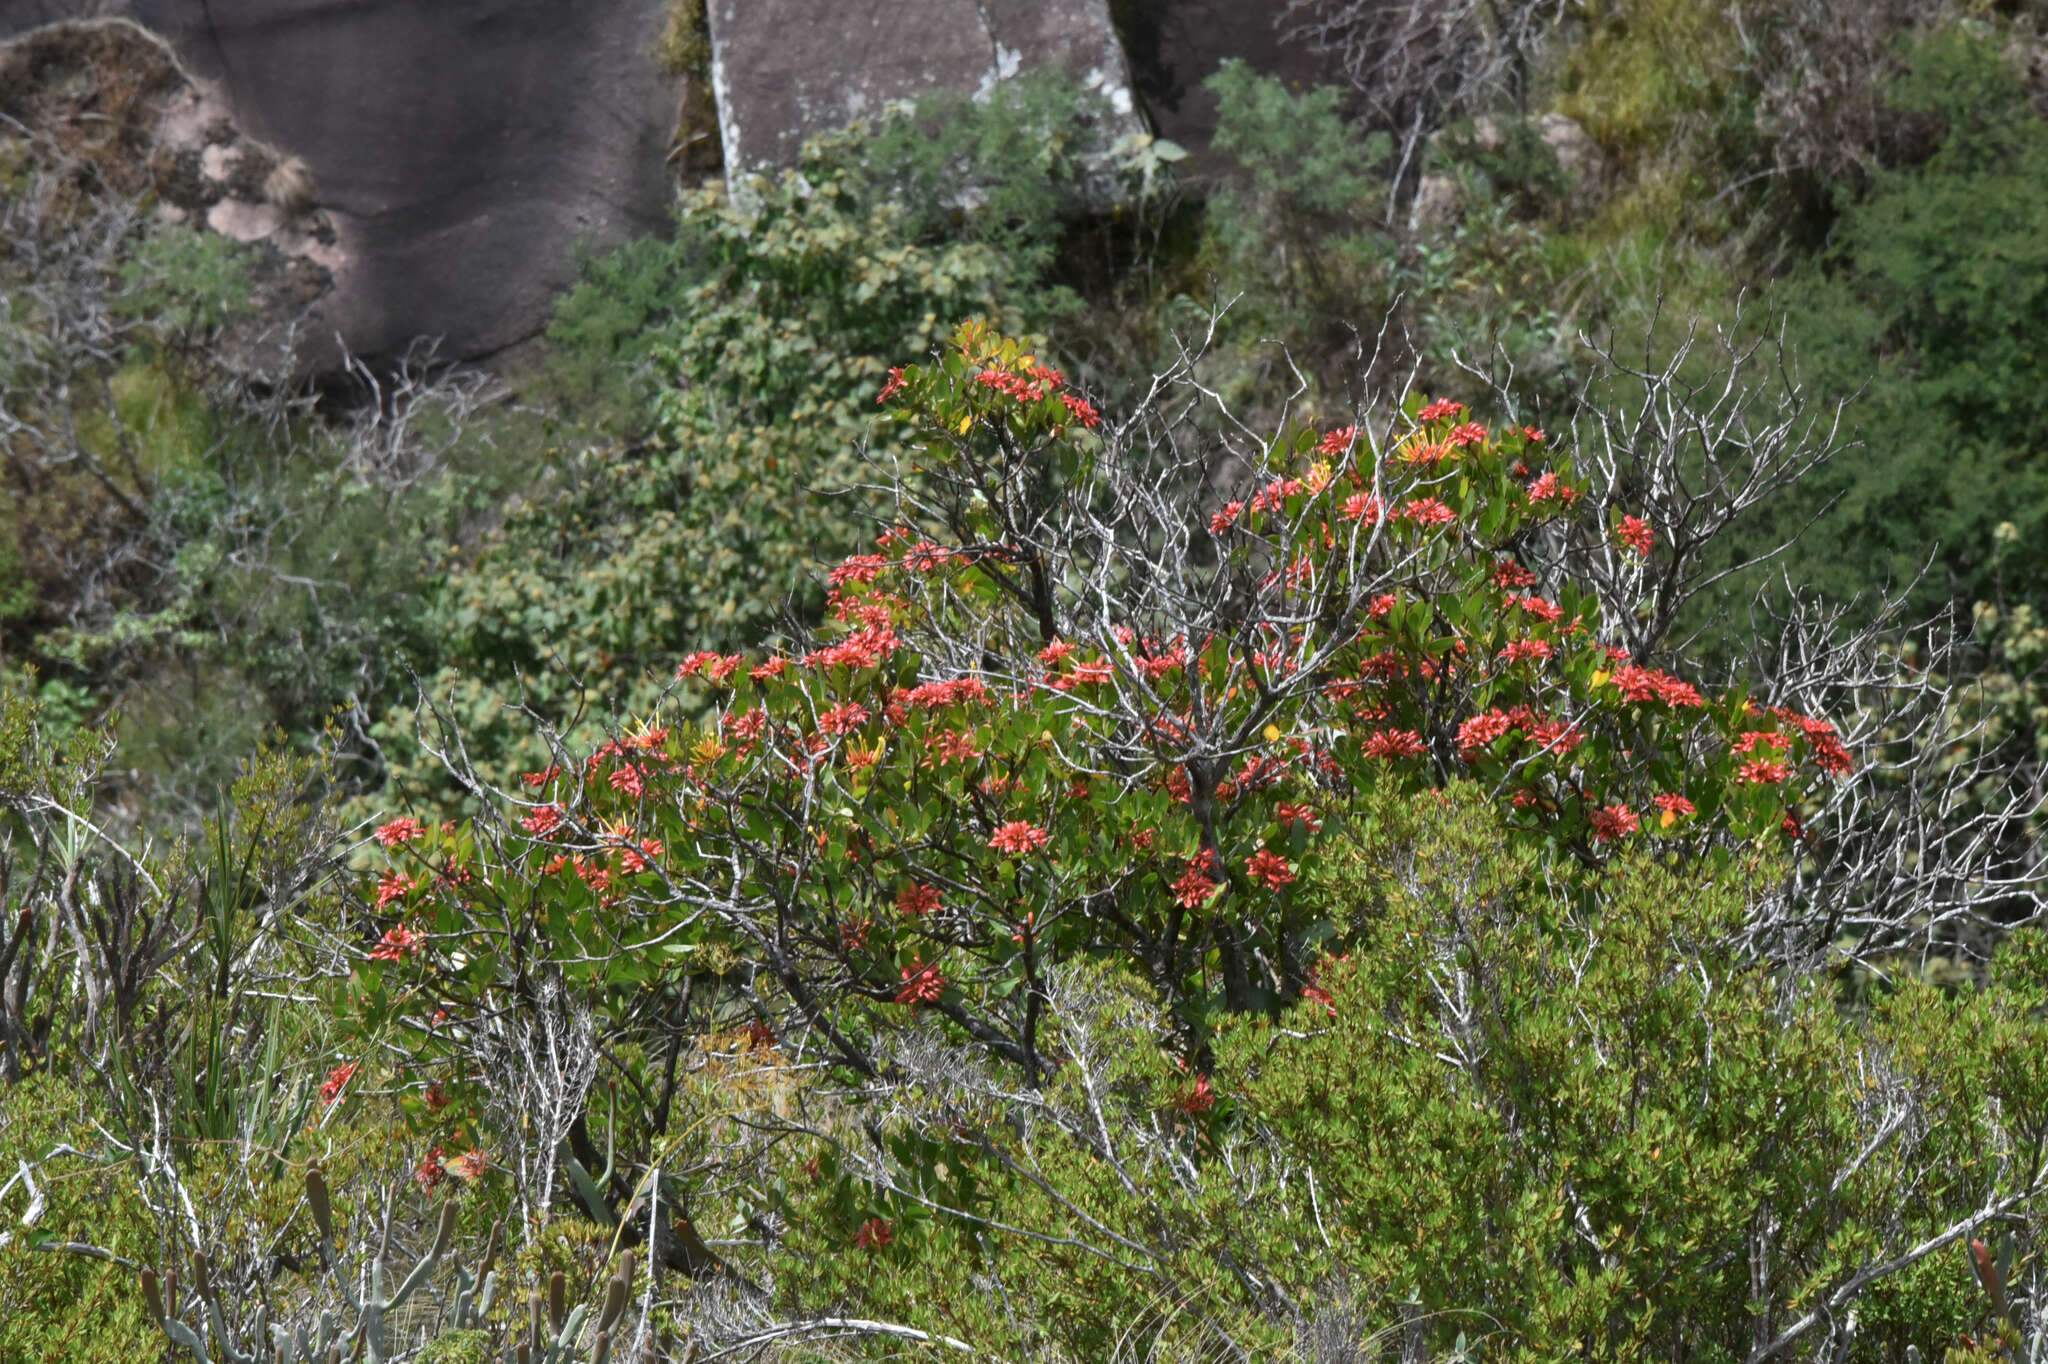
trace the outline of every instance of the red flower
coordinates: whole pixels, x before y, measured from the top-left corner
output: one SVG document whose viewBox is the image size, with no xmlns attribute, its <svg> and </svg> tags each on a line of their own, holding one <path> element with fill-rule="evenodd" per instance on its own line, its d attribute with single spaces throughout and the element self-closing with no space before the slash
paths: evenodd
<svg viewBox="0 0 2048 1364">
<path fill-rule="evenodd" d="M 1495 565 L 1493 575 L 1494 582 L 1503 589 L 1510 590 L 1534 585 L 1537 580 L 1535 573 L 1512 560 L 1500 560 Z"/>
<path fill-rule="evenodd" d="M 621 870 L 627 874 L 637 874 L 644 871 L 661 857 L 666 847 L 661 840 L 649 837 L 640 840 L 636 846 L 627 846 L 621 850 Z"/>
<path fill-rule="evenodd" d="M 901 969 L 902 988 L 895 997 L 895 1003 L 913 1006 L 938 1002 L 948 985 L 935 964 L 927 965 L 915 960 L 912 965 Z"/>
<path fill-rule="evenodd" d="M 423 1156 L 415 1170 L 413 1177 L 424 1191 L 431 1192 L 445 1182 L 447 1172 L 444 1163 L 444 1148 L 436 1147 Z"/>
<path fill-rule="evenodd" d="M 1278 820 L 1282 825 L 1302 824 L 1312 833 L 1319 832 L 1323 823 L 1311 807 L 1282 802 L 1277 805 L 1276 815 Z"/>
<path fill-rule="evenodd" d="M 1548 642 L 1537 639 L 1513 640 L 1499 652 L 1499 659 L 1511 665 L 1526 661 L 1539 661 L 1551 657 L 1552 649 Z"/>
<path fill-rule="evenodd" d="M 522 783 L 530 789 L 538 789 L 559 776 L 562 769 L 557 765 L 538 772 L 531 772 L 523 774 Z"/>
<path fill-rule="evenodd" d="M 1659 825 L 1668 828 L 1680 818 L 1696 814 L 1696 807 L 1688 798 L 1676 793 L 1660 793 L 1653 798 L 1653 802 L 1662 812 Z"/>
<path fill-rule="evenodd" d="M 828 582 L 835 587 L 851 583 L 864 585 L 874 582 L 881 572 L 892 565 L 886 556 L 877 554 L 851 555 L 829 571 Z"/>
<path fill-rule="evenodd" d="M 1533 505 L 1553 499 L 1563 500 L 1564 491 L 1555 473 L 1547 470 L 1529 488 L 1527 494 L 1529 502 Z"/>
<path fill-rule="evenodd" d="M 1062 392 L 1060 397 L 1072 416 L 1087 428 L 1092 429 L 1100 424 L 1100 416 L 1098 410 L 1088 401 Z"/>
<path fill-rule="evenodd" d="M 1427 526 L 1448 524 L 1456 520 L 1456 513 L 1446 504 L 1435 498 L 1418 498 L 1406 504 L 1396 513 L 1397 517 L 1414 521 L 1417 525 Z"/>
<path fill-rule="evenodd" d="M 1331 457 L 1342 455 L 1349 450 L 1355 441 L 1357 432 L 1354 425 L 1328 431 L 1320 440 L 1317 447 L 1318 454 Z"/>
<path fill-rule="evenodd" d="M 1021 855 L 1044 848 L 1049 841 L 1049 833 L 1025 821 L 1015 820 L 1001 825 L 988 841 L 988 846 L 996 850 L 1013 855 Z"/>
<path fill-rule="evenodd" d="M 1466 410 L 1463 404 L 1448 400 L 1440 400 L 1422 408 L 1418 415 L 1418 420 L 1425 422 L 1458 417 Z"/>
<path fill-rule="evenodd" d="M 608 781 L 613 790 L 637 798 L 644 793 L 644 784 L 641 772 L 638 768 L 629 764 L 617 767 L 609 775 Z"/>
<path fill-rule="evenodd" d="M 1762 785 L 1776 785 L 1786 780 L 1789 775 L 1789 767 L 1783 762 L 1765 759 L 1758 759 L 1742 765 L 1738 770 L 1736 780 L 1740 783 Z"/>
<path fill-rule="evenodd" d="M 1526 442 L 1540 444 L 1546 440 L 1546 434 L 1542 429 L 1525 426 L 1520 429 Z"/>
<path fill-rule="evenodd" d="M 1561 608 L 1543 598 L 1534 596 L 1525 596 L 1511 599 L 1515 605 L 1525 612 L 1547 623 L 1556 623 L 1563 617 Z"/>
<path fill-rule="evenodd" d="M 1208 1111 L 1214 1107 L 1215 1098 L 1211 1083 L 1207 1076 L 1198 1074 L 1190 1092 L 1174 1101 L 1173 1107 L 1185 1114 L 1192 1115 Z"/>
<path fill-rule="evenodd" d="M 1456 426 L 1446 438 L 1445 443 L 1453 448 L 1460 448 L 1481 443 L 1486 439 L 1487 429 L 1481 424 L 1473 422 Z"/>
<path fill-rule="evenodd" d="M 853 702 L 845 702 L 831 708 L 818 718 L 819 730 L 836 735 L 843 735 L 856 729 L 870 718 L 870 714 L 865 707 Z"/>
<path fill-rule="evenodd" d="M 446 1108 L 450 1101 L 441 1083 L 437 1080 L 429 1083 L 424 1091 L 423 1101 L 429 1112 L 437 1113 Z"/>
<path fill-rule="evenodd" d="M 1171 885 L 1176 901 L 1185 908 L 1193 909 L 1200 907 L 1217 888 L 1219 883 L 1208 876 L 1205 861 L 1198 860 L 1191 863 L 1183 875 Z"/>
<path fill-rule="evenodd" d="M 883 405 L 905 389 L 906 385 L 903 367 L 892 367 L 888 372 L 888 379 L 877 398 L 878 405 Z"/>
<path fill-rule="evenodd" d="M 750 677 L 755 680 L 766 680 L 779 675 L 788 667 L 788 658 L 777 656 L 766 660 L 761 664 L 750 669 Z"/>
<path fill-rule="evenodd" d="M 1639 703 L 1660 700 L 1675 708 L 1703 706 L 1703 701 L 1696 689 L 1664 672 L 1625 663 L 1616 669 L 1611 679 L 1628 700 Z"/>
<path fill-rule="evenodd" d="M 1385 516 L 1384 508 L 1379 498 L 1370 493 L 1360 492 L 1349 496 L 1341 510 L 1342 519 L 1371 525 L 1379 523 Z"/>
<path fill-rule="evenodd" d="M 536 807 L 524 818 L 520 821 L 521 827 L 535 837 L 545 836 L 555 830 L 561 824 L 564 814 L 563 808 L 555 803 Z"/>
<path fill-rule="evenodd" d="M 1246 870 L 1252 878 L 1265 884 L 1269 889 L 1276 890 L 1296 880 L 1295 869 L 1287 859 L 1269 850 L 1261 850 L 1247 859 Z"/>
<path fill-rule="evenodd" d="M 466 1181 L 473 1181 L 481 1177 L 485 1170 L 487 1163 L 486 1158 L 480 1150 L 473 1149 L 451 1161 L 444 1162 L 444 1168 L 451 1174 Z"/>
<path fill-rule="evenodd" d="M 854 1245 L 872 1254 L 893 1242 L 893 1228 L 890 1222 L 878 1217 L 869 1217 L 857 1230 L 854 1237 Z"/>
<path fill-rule="evenodd" d="M 896 902 L 898 910 L 906 915 L 925 916 L 943 907 L 941 893 L 937 888 L 919 883 L 909 883 L 899 892 Z"/>
<path fill-rule="evenodd" d="M 401 923 L 386 931 L 376 947 L 372 948 L 368 955 L 370 960 L 399 962 L 418 949 L 420 938 Z"/>
<path fill-rule="evenodd" d="M 1458 742 L 1461 753 L 1469 759 L 1472 754 L 1486 747 L 1507 733 L 1513 726 L 1513 719 L 1497 708 L 1486 713 L 1472 716 L 1460 724 L 1458 735 Z"/>
<path fill-rule="evenodd" d="M 346 1063 L 330 1071 L 323 1082 L 319 1091 L 323 1104 L 330 1106 L 337 1101 L 346 1085 L 360 1068 L 358 1063 Z"/>
<path fill-rule="evenodd" d="M 378 883 L 375 899 L 376 909 L 382 910 L 402 899 L 414 889 L 425 883 L 425 877 L 413 878 L 395 870 L 390 870 L 383 873 Z"/>
<path fill-rule="evenodd" d="M 1617 538 L 1640 556 L 1648 557 L 1652 551 L 1654 543 L 1654 532 L 1648 520 L 1633 516 L 1623 516 L 1615 533 Z"/>
<path fill-rule="evenodd" d="M 409 816 L 403 816 L 394 819 L 376 829 L 373 834 L 377 842 L 387 847 L 391 847 L 422 838 L 427 831 L 421 822 Z"/>
<path fill-rule="evenodd" d="M 1387 760 L 1404 759 L 1421 755 L 1426 750 L 1419 733 L 1409 730 L 1385 729 L 1376 731 L 1367 737 L 1363 744 L 1363 751 L 1367 757 Z"/>
<path fill-rule="evenodd" d="M 1639 816 L 1627 806 L 1615 805 L 1594 809 L 1589 818 L 1593 839 L 1597 842 L 1615 841 L 1636 831 L 1639 826 Z"/>
<path fill-rule="evenodd" d="M 1230 501 L 1220 510 L 1212 515 L 1210 522 L 1211 533 L 1219 535 L 1227 531 L 1244 509 L 1245 505 L 1242 501 Z"/>
</svg>

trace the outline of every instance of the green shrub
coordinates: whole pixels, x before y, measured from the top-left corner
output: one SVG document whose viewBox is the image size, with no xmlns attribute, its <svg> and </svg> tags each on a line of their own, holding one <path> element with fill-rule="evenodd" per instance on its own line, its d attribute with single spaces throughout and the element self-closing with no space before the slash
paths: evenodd
<svg viewBox="0 0 2048 1364">
<path fill-rule="evenodd" d="M 1829 256 L 1795 285 L 1789 299 L 1808 372 L 1836 394 L 1863 393 L 1852 414 L 1867 451 L 1815 480 L 1787 507 L 1787 524 L 1838 496 L 1840 504 L 1794 560 L 1794 573 L 1807 585 L 1839 595 L 1910 578 L 1936 553 L 1923 600 L 1969 602 L 2005 594 L 2038 602 L 2048 588 L 2048 472 L 2036 455 L 2048 442 L 2048 195 L 2048 123 L 2031 110 L 2019 79 L 1996 40 L 1951 28 L 1911 49 L 1908 72 L 1890 94 L 1901 115 L 1927 118 L 1944 131 L 1925 164 L 1880 172 L 1865 197 L 1845 202 Z M 1993 563 L 1996 528 L 2008 521 L 2018 537 Z"/>
<path fill-rule="evenodd" d="M 742 648 L 816 616 L 824 603 L 814 570 L 854 548 L 866 526 L 864 508 L 831 493 L 855 482 L 888 357 L 928 354 L 958 314 L 998 311 L 1020 276 L 1018 263 L 984 242 L 918 242 L 909 211 L 872 190 L 855 164 L 866 140 L 859 133 L 812 143 L 799 167 L 732 200 L 706 189 L 684 202 L 673 242 L 635 244 L 606 259 L 565 303 L 553 335 L 574 373 L 643 373 L 659 392 L 628 383 L 612 393 L 638 408 L 647 442 L 557 452 L 552 486 L 540 489 L 451 570 L 421 626 L 437 642 L 438 669 L 426 678 L 426 698 L 454 714 L 475 753 L 501 778 L 548 762 L 527 720 L 504 711 L 522 698 L 553 723 L 587 727 L 647 713 L 680 655 L 693 647 Z M 417 744 L 411 712 L 391 711 L 376 732 L 403 790 L 447 792 L 447 778 Z"/>
</svg>

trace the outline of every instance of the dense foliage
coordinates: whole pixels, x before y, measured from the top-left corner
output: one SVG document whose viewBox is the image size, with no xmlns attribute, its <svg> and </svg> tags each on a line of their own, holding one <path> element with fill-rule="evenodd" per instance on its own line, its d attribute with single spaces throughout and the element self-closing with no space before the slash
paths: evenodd
<svg viewBox="0 0 2048 1364">
<path fill-rule="evenodd" d="M 2040 771 L 2048 743 L 2040 522 L 2043 62 L 2024 7 L 1931 0 L 1549 2 L 1296 0 L 1274 19 L 1330 82 L 1300 85 L 1228 61 L 1204 81 L 1217 135 L 1196 154 L 1117 124 L 1064 80 L 1032 76 L 894 109 L 811 145 L 787 174 L 685 187 L 670 232 L 587 257 L 531 369 L 489 381 L 412 351 L 303 390 L 265 348 L 266 257 L 152 212 L 147 71 L 82 53 L 59 122 L 0 101 L 0 1360 L 1268 1359 L 2040 1360 L 2048 1344 Z M 658 58 L 688 81 L 676 165 L 704 170 L 705 6 L 676 0 Z M 1133 33 L 1159 18 L 1150 0 L 1118 0 Z"/>
</svg>

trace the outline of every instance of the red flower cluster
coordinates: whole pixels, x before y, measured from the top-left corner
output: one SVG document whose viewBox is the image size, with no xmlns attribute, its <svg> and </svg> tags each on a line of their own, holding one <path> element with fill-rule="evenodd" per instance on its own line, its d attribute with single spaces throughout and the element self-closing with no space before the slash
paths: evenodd
<svg viewBox="0 0 2048 1364">
<path fill-rule="evenodd" d="M 818 726 L 821 731 L 836 735 L 844 735 L 857 729 L 871 717 L 866 708 L 854 702 L 845 702 L 831 708 L 819 717 Z"/>
<path fill-rule="evenodd" d="M 1636 831 L 1639 826 L 1639 819 L 1636 813 L 1627 806 L 1614 805 L 1597 808 L 1589 815 L 1589 823 L 1594 841 L 1601 842 L 1615 841 Z"/>
<path fill-rule="evenodd" d="M 1640 703 L 1660 701 L 1675 708 L 1698 708 L 1704 705 L 1703 699 L 1694 687 L 1660 670 L 1628 664 L 1616 669 L 1611 680 L 1628 701 Z"/>
<path fill-rule="evenodd" d="M 938 1002 L 948 984 L 935 965 L 927 965 L 919 961 L 901 969 L 902 988 L 895 997 L 895 1003 L 913 1006 Z"/>
<path fill-rule="evenodd" d="M 1311 807 L 1283 802 L 1277 806 L 1276 819 L 1283 825 L 1302 824 L 1310 833 L 1319 832 L 1322 826 L 1322 821 Z"/>
<path fill-rule="evenodd" d="M 1466 410 L 1463 404 L 1449 400 L 1440 400 L 1422 408 L 1417 415 L 1418 420 L 1426 423 L 1442 419 L 1452 419 L 1460 415 Z"/>
<path fill-rule="evenodd" d="M 1409 758 L 1421 755 L 1426 749 L 1419 733 L 1411 730 L 1383 729 L 1374 732 L 1365 739 L 1362 747 L 1366 756 L 1377 759 L 1392 760 Z"/>
<path fill-rule="evenodd" d="M 976 382 L 1007 395 L 1021 403 L 1031 404 L 1043 401 L 1065 380 L 1057 371 L 1034 367 L 1032 379 L 1006 370 L 986 369 L 975 375 Z"/>
<path fill-rule="evenodd" d="M 1495 565 L 1492 577 L 1495 584 L 1507 591 L 1532 586 L 1538 581 L 1534 572 L 1512 560 L 1500 560 Z"/>
<path fill-rule="evenodd" d="M 1212 1110 L 1216 1098 L 1208 1076 L 1198 1074 L 1190 1091 L 1174 1101 L 1173 1107 L 1179 1111 L 1190 1116 Z"/>
<path fill-rule="evenodd" d="M 1498 656 L 1504 662 L 1511 665 L 1526 661 L 1540 661 L 1552 657 L 1552 647 L 1547 641 L 1536 639 L 1513 640 L 1501 650 Z"/>
<path fill-rule="evenodd" d="M 1356 440 L 1357 430 L 1354 425 L 1331 430 L 1322 437 L 1317 446 L 1317 453 L 1327 457 L 1337 457 L 1348 451 Z"/>
<path fill-rule="evenodd" d="M 359 1063 L 346 1063 L 331 1070 L 325 1078 L 318 1092 L 323 1103 L 330 1106 L 337 1101 L 346 1085 L 360 1069 Z"/>
<path fill-rule="evenodd" d="M 700 651 L 686 656 L 678 666 L 677 677 L 679 681 L 701 675 L 715 684 L 724 685 L 745 661 L 742 655 L 721 655 L 712 651 Z"/>
<path fill-rule="evenodd" d="M 1811 717 L 1785 707 L 1773 707 L 1770 713 L 1802 734 L 1808 740 L 1816 767 L 1832 776 L 1845 776 L 1854 770 L 1854 758 L 1841 743 L 1835 726 L 1827 720 Z"/>
<path fill-rule="evenodd" d="M 1061 393 L 1060 398 L 1072 416 L 1086 428 L 1093 429 L 1099 425 L 1101 418 L 1098 410 L 1088 401 L 1070 394 Z"/>
<path fill-rule="evenodd" d="M 368 953 L 369 960 L 399 962 L 418 949 L 420 941 L 417 935 L 401 923 L 386 931 L 377 946 Z"/>
<path fill-rule="evenodd" d="M 941 892 L 937 888 L 920 883 L 908 883 L 899 893 L 896 902 L 898 910 L 908 916 L 923 917 L 943 907 Z"/>
<path fill-rule="evenodd" d="M 977 678 L 963 678 L 950 681 L 924 683 L 905 691 L 899 691 L 895 696 L 904 704 L 926 710 L 937 710 L 948 706 L 970 702 L 987 703 L 993 699 L 993 693 Z"/>
<path fill-rule="evenodd" d="M 414 878 L 394 869 L 383 873 L 379 880 L 375 897 L 375 907 L 381 911 L 401 900 L 413 890 L 427 883 L 424 875 Z"/>
<path fill-rule="evenodd" d="M 1261 850 L 1247 859 L 1246 868 L 1248 875 L 1274 891 L 1296 880 L 1296 873 L 1291 863 L 1285 858 L 1269 850 Z"/>
<path fill-rule="evenodd" d="M 1245 503 L 1241 501 L 1230 501 L 1220 510 L 1213 514 L 1210 521 L 1211 533 L 1219 535 L 1227 531 L 1245 509 Z"/>
<path fill-rule="evenodd" d="M 1768 759 L 1758 759 L 1741 765 L 1736 774 L 1736 780 L 1744 784 L 1765 785 L 1776 785 L 1786 780 L 1790 773 L 1788 765 L 1784 762 Z"/>
<path fill-rule="evenodd" d="M 1649 521 L 1633 516 L 1623 516 L 1615 532 L 1617 538 L 1637 554 L 1646 558 L 1651 554 L 1654 544 L 1654 533 Z"/>
<path fill-rule="evenodd" d="M 1418 498 L 1402 506 L 1395 515 L 1399 518 L 1410 520 L 1421 526 L 1443 525 L 1457 521 L 1456 513 L 1447 505 L 1437 498 Z"/>
<path fill-rule="evenodd" d="M 804 656 L 802 661 L 805 667 L 829 668 L 842 665 L 855 670 L 877 666 L 900 647 L 900 641 L 892 628 L 864 628 L 837 643 L 820 648 Z"/>
<path fill-rule="evenodd" d="M 1362 522 L 1367 525 L 1376 525 L 1385 518 L 1385 509 L 1379 498 L 1373 494 L 1361 492 L 1353 494 L 1346 500 L 1341 509 L 1343 519 L 1354 522 Z"/>
<path fill-rule="evenodd" d="M 427 828 L 418 820 L 409 816 L 400 816 L 375 829 L 373 836 L 378 843 L 386 847 L 398 846 L 424 837 Z"/>
<path fill-rule="evenodd" d="M 536 807 L 519 822 L 521 826 L 530 836 L 541 837 L 548 835 L 561 825 L 565 813 L 562 806 L 555 804 L 544 804 Z"/>
<path fill-rule="evenodd" d="M 1050 839 L 1048 832 L 1025 821 L 1008 821 L 998 828 L 988 841 L 988 847 L 1015 856 L 1039 850 L 1046 846 Z"/>
<path fill-rule="evenodd" d="M 1485 748 L 1517 726 L 1522 721 L 1519 716 L 1496 708 L 1485 713 L 1472 716 L 1461 723 L 1458 732 L 1458 745 L 1462 755 L 1469 761 L 1473 754 Z"/>
<path fill-rule="evenodd" d="M 878 1217 L 869 1217 L 855 1232 L 854 1245 L 873 1254 L 894 1241 L 892 1223 Z"/>
<path fill-rule="evenodd" d="M 1172 888 L 1177 903 L 1188 909 L 1199 908 L 1217 888 L 1219 883 L 1209 876 L 1207 862 L 1204 858 L 1191 862 L 1181 877 L 1173 883 Z"/>
</svg>

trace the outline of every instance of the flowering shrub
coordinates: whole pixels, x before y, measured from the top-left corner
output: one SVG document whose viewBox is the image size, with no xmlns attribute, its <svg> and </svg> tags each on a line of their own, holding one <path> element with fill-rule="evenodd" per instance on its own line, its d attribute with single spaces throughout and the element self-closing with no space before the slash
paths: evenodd
<svg viewBox="0 0 2048 1364">
<path fill-rule="evenodd" d="M 401 939 L 379 924 L 361 975 L 370 1012 L 481 998 L 540 947 L 564 974 L 632 987 L 699 962 L 749 962 L 856 1069 L 869 1071 L 874 1023 L 934 1010 L 1034 1078 L 1048 1069 L 1039 1041 L 1048 963 L 1103 953 L 1135 964 L 1174 1011 L 1194 1052 L 1216 1010 L 1276 1009 L 1300 997 L 1340 928 L 1297 890 L 1326 836 L 1362 798 L 1469 781 L 1492 793 L 1514 834 L 1589 868 L 1646 839 L 1678 859 L 1722 858 L 1745 841 L 1783 839 L 1810 788 L 1854 765 L 1828 721 L 1701 689 L 1606 642 L 1602 601 L 1569 581 L 1540 582 L 1528 549 L 1580 517 L 1605 518 L 1539 430 L 1488 431 L 1456 403 L 1409 401 L 1389 431 L 1292 432 L 1256 453 L 1253 484 L 1214 510 L 1185 492 L 1206 461 L 1136 420 L 1116 429 L 1018 343 L 970 323 L 936 361 L 891 372 L 881 402 L 900 435 L 887 469 L 890 516 L 874 547 L 830 572 L 829 632 L 792 656 L 690 655 L 678 683 L 709 697 L 712 719 L 686 731 L 662 719 L 528 778 L 505 827 L 430 833 L 398 820 L 380 830 L 407 888 L 384 905 L 414 931 Z M 1613 534 L 1654 553 L 1654 527 L 1628 515 Z"/>
</svg>

